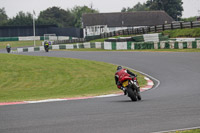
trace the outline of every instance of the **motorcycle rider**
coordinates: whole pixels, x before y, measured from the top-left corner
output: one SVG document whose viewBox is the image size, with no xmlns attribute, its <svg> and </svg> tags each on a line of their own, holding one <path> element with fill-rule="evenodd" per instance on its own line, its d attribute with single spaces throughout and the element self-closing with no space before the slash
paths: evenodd
<svg viewBox="0 0 200 133">
<path fill-rule="evenodd" d="M 9 45 L 8 43 L 6 47 L 7 53 L 10 53 L 11 49 L 10 43 Z"/>
<path fill-rule="evenodd" d="M 124 91 L 124 95 L 128 94 L 127 93 L 126 90 L 119 81 L 119 77 L 123 75 L 125 75 L 123 76 L 127 75 L 131 77 L 135 77 L 138 76 L 127 69 L 122 68 L 122 66 L 118 66 L 117 68 L 117 72 L 115 74 L 115 81 L 118 88 Z"/>
<path fill-rule="evenodd" d="M 47 41 L 44 43 L 44 47 L 46 51 L 47 51 L 47 50 L 49 47 L 49 43 Z"/>
</svg>

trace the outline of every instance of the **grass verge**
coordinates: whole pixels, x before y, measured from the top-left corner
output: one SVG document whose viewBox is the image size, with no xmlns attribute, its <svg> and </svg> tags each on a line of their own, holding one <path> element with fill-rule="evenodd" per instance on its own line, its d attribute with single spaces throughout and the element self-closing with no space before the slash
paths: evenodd
<svg viewBox="0 0 200 133">
<path fill-rule="evenodd" d="M 200 133 L 200 129 L 193 129 L 195 130 L 190 130 L 180 131 L 168 132 L 171 133 Z"/>
<path fill-rule="evenodd" d="M 0 102 L 8 102 L 30 100 L 37 100 L 55 98 L 64 98 L 84 96 L 90 96 L 107 94 L 112 93 L 116 93 L 120 91 L 116 87 L 114 79 L 114 74 L 116 70 L 116 66 L 111 64 L 100 62 L 67 58 L 45 57 L 40 57 L 19 55 L 5 54 L 0 54 L 0 84 Z M 140 85 L 145 85 L 146 82 L 141 74 L 137 73 Z"/>
<path fill-rule="evenodd" d="M 5 42 L 0 42 L 0 49 L 5 49 L 7 44 L 10 44 L 12 48 L 17 47 L 23 47 L 30 46 L 34 46 L 34 42 L 32 41 L 7 41 Z M 36 41 L 36 46 L 41 46 L 42 41 Z"/>
<path fill-rule="evenodd" d="M 168 30 L 161 32 L 165 35 L 169 35 L 170 38 L 185 37 L 200 37 L 200 28 L 187 28 L 185 29 L 180 29 L 172 30 Z"/>
</svg>

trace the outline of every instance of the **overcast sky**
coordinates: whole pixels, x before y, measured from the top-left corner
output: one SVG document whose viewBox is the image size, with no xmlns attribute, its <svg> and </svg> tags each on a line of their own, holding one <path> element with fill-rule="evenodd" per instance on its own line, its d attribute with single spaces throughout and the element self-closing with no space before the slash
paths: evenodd
<svg viewBox="0 0 200 133">
<path fill-rule="evenodd" d="M 74 7 L 76 5 L 80 6 L 84 6 L 85 5 L 90 7 L 92 5 L 94 9 L 96 9 L 100 11 L 101 13 L 104 12 L 120 12 L 123 7 L 132 7 L 139 2 L 141 2 L 142 3 L 148 1 L 146 0 L 0 0 L 0 8 L 5 7 L 6 12 L 7 14 L 10 18 L 14 16 L 20 11 L 29 12 L 35 11 L 37 15 L 41 12 L 40 11 L 47 9 L 49 7 L 56 6 L 60 7 L 64 9 L 70 9 Z M 182 0 L 183 2 L 183 6 L 184 10 L 183 13 L 183 17 L 188 17 L 200 15 L 200 12 L 198 15 L 198 10 L 200 10 L 200 0 Z"/>
</svg>

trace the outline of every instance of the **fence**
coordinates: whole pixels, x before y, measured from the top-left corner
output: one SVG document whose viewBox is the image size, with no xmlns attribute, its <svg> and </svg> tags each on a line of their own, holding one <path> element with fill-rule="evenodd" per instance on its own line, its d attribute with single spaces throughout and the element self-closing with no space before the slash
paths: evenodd
<svg viewBox="0 0 200 133">
<path fill-rule="evenodd" d="M 67 40 L 58 40 L 54 41 L 54 44 L 64 44 L 77 43 L 81 43 L 85 42 L 85 39 L 83 38 L 79 38 L 73 39 L 74 38 Z"/>
<path fill-rule="evenodd" d="M 154 33 L 159 32 L 166 30 L 180 29 L 189 28 L 193 28 L 200 27 L 200 21 L 196 21 L 192 22 L 175 22 L 175 23 L 159 25 L 155 26 L 139 28 L 134 28 L 130 29 L 122 30 L 106 33 L 100 34 L 100 36 L 96 36 L 95 37 L 96 40 L 97 38 L 98 37 L 98 39 L 103 38 L 107 38 L 115 36 L 124 35 L 140 34 L 144 34 L 152 32 Z M 86 41 L 91 41 L 89 40 L 93 37 L 88 37 L 87 36 Z"/>
<path fill-rule="evenodd" d="M 36 25 L 35 29 L 36 31 L 36 36 L 43 36 L 45 34 L 56 34 L 58 36 L 69 36 L 81 38 L 83 37 L 83 29 L 79 28 L 64 28 L 58 27 L 55 25 Z M 0 37 L 10 37 L 27 36 L 33 36 L 33 27 L 31 26 L 0 26 Z"/>
</svg>

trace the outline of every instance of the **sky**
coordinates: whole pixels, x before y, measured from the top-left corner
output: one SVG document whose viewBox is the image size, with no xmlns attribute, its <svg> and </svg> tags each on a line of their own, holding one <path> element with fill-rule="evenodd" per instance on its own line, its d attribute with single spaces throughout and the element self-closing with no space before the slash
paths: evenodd
<svg viewBox="0 0 200 133">
<path fill-rule="evenodd" d="M 139 2 L 141 2 L 142 3 L 148 1 L 146 0 L 0 0 L 0 8 L 4 7 L 7 15 L 10 18 L 14 17 L 19 11 L 28 12 L 33 12 L 33 10 L 35 11 L 37 16 L 39 15 L 40 11 L 42 11 L 50 7 L 55 6 L 59 7 L 63 9 L 71 9 L 75 6 L 83 6 L 85 5 L 91 7 L 92 4 L 93 9 L 97 9 L 98 10 L 102 13 L 111 12 L 120 12 L 123 7 L 132 7 Z M 183 16 L 181 17 L 185 18 L 199 15 L 200 17 L 200 0 L 182 0 L 183 2 L 183 9 L 184 7 Z M 199 9 L 199 14 L 198 12 Z"/>
</svg>

